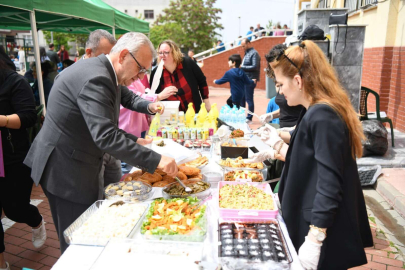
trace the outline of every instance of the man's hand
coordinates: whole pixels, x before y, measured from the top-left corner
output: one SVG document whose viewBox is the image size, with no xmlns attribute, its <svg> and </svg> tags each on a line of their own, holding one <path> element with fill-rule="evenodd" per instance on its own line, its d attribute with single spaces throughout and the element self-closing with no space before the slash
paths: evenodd
<svg viewBox="0 0 405 270">
<path fill-rule="evenodd" d="M 213 83 L 216 84 L 216 79 L 215 80 L 214 78 Z"/>
<path fill-rule="evenodd" d="M 154 103 L 150 103 L 148 106 L 149 110 L 153 113 L 158 113 L 163 114 L 164 110 L 165 109 L 163 104 L 160 102 L 156 102 Z"/>
<path fill-rule="evenodd" d="M 257 83 L 257 79 L 252 79 L 252 81 L 256 84 Z"/>
<path fill-rule="evenodd" d="M 176 176 L 178 172 L 178 168 L 176 163 L 174 159 L 166 156 L 162 156 L 157 168 L 161 169 L 162 170 L 169 175 L 169 176 L 174 177 Z"/>
<path fill-rule="evenodd" d="M 174 86 L 168 86 L 170 87 L 166 87 L 162 92 L 158 94 L 158 101 L 160 101 L 168 98 L 173 95 L 175 95 L 178 91 L 178 89 Z"/>
<path fill-rule="evenodd" d="M 153 140 L 152 138 L 150 139 L 148 139 L 138 138 L 136 142 L 141 145 L 144 146 L 148 144 L 151 144 Z"/>
</svg>

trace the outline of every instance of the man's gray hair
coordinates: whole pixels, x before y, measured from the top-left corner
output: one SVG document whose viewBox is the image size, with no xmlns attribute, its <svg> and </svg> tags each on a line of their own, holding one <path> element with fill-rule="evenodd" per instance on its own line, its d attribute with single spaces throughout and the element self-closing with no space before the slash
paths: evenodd
<svg viewBox="0 0 405 270">
<path fill-rule="evenodd" d="M 102 29 L 98 29 L 90 33 L 90 34 L 86 43 L 86 49 L 88 49 L 88 48 L 92 50 L 92 54 L 96 52 L 100 42 L 101 38 L 103 38 L 107 39 L 110 43 L 110 44 L 115 45 L 117 41 L 116 40 L 113 35 L 108 32 L 107 31 Z"/>
<path fill-rule="evenodd" d="M 125 49 L 129 51 L 134 54 L 143 46 L 148 46 L 151 51 L 153 59 L 156 58 L 156 52 L 154 47 L 152 43 L 147 36 L 141 33 L 133 32 L 129 32 L 122 36 L 117 42 L 113 48 L 112 48 L 110 53 L 118 53 Z"/>
</svg>

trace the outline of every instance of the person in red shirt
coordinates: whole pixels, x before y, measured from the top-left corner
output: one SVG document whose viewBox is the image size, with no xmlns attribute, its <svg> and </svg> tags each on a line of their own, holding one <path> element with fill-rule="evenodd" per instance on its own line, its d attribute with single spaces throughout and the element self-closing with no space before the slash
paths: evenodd
<svg viewBox="0 0 405 270">
<path fill-rule="evenodd" d="M 58 55 L 61 61 L 62 62 L 67 59 L 69 59 L 69 55 L 67 51 L 65 49 L 65 45 L 61 45 L 61 47 L 59 51 L 58 50 Z"/>
<path fill-rule="evenodd" d="M 197 113 L 200 109 L 201 103 L 204 102 L 208 111 L 210 110 L 209 91 L 205 76 L 197 64 L 190 57 L 184 57 L 176 43 L 170 40 L 166 40 L 161 42 L 158 48 L 159 62 L 163 60 L 164 66 L 161 78 L 154 78 L 157 69 L 154 69 L 151 74 L 150 85 L 152 85 L 154 79 L 160 79 L 159 87 L 155 90 L 157 95 L 169 87 L 172 95 L 165 100 L 170 101 L 180 101 L 180 106 L 179 110 L 186 112 L 189 103 L 192 102 Z"/>
</svg>

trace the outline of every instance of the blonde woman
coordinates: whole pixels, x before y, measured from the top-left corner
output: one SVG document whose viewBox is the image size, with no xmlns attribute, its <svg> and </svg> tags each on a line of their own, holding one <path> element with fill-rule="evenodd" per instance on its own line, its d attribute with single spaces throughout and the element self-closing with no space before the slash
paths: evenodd
<svg viewBox="0 0 405 270">
<path fill-rule="evenodd" d="M 176 43 L 170 40 L 164 40 L 158 47 L 158 62 L 163 61 L 164 67 L 162 74 L 160 78 L 155 78 L 156 69 L 152 71 L 150 82 L 151 86 L 154 80 L 159 79 L 160 82 L 156 92 L 158 94 L 165 90 L 169 92 L 170 96 L 165 100 L 172 101 L 180 101 L 180 106 L 179 110 L 186 112 L 189 103 L 192 102 L 197 113 L 200 109 L 201 103 L 204 102 L 208 111 L 210 110 L 209 91 L 205 76 L 197 64 L 190 57 L 184 57 Z"/>
<path fill-rule="evenodd" d="M 285 164 L 281 178 L 279 192 L 282 212 L 290 237 L 299 256 L 302 266 L 306 269 L 346 269 L 368 263 L 363 247 L 373 246 L 373 242 L 363 195 L 357 170 L 356 157 L 362 157 L 362 146 L 361 141 L 364 137 L 361 125 L 346 93 L 340 85 L 334 71 L 317 45 L 311 41 L 304 41 L 299 45 L 282 50 L 274 61 L 270 63 L 275 75 L 276 81 L 289 106 L 304 105 L 295 130 L 291 138 L 289 146 L 279 137 L 276 130 L 268 125 L 261 130 L 262 139 L 275 150 L 265 152 L 269 156 L 280 154 L 285 157 Z"/>
</svg>

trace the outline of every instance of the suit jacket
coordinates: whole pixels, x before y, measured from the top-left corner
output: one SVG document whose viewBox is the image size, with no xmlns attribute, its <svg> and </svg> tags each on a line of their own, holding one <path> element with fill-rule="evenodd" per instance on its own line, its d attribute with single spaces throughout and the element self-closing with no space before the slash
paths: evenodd
<svg viewBox="0 0 405 270">
<path fill-rule="evenodd" d="M 142 99 L 124 87 L 118 87 L 112 66 L 104 54 L 98 57 L 79 62 L 63 71 L 56 79 L 49 97 L 47 113 L 43 127 L 35 139 L 24 163 L 33 169 L 31 175 L 35 183 L 43 185 L 51 194 L 76 203 L 90 204 L 97 200 L 98 192 L 98 177 L 105 152 L 125 162 L 153 173 L 160 161 L 160 155 L 136 143 L 137 137 L 117 128 L 120 102 L 124 107 L 140 112 L 147 113 L 147 107 L 150 102 Z"/>
<path fill-rule="evenodd" d="M 282 214 L 292 241 L 297 252 L 304 241 L 311 224 L 321 228 L 327 228 L 327 237 L 323 243 L 318 269 L 346 269 L 367 263 L 364 247 L 372 246 L 373 242 L 363 195 L 358 174 L 356 161 L 352 157 L 348 130 L 346 124 L 330 106 L 322 104 L 310 106 L 307 112 L 304 108 L 298 122 L 297 127 L 291 139 L 280 184 L 279 192 Z"/>
</svg>

